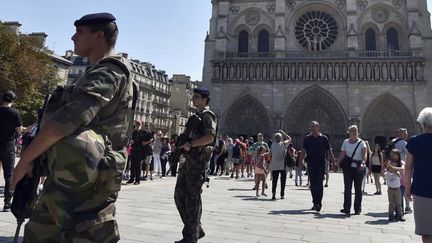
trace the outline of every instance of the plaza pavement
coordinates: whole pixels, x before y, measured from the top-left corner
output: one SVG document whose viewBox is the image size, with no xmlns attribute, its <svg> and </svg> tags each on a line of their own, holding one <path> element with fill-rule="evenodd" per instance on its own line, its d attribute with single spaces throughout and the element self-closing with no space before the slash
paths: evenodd
<svg viewBox="0 0 432 243">
<path fill-rule="evenodd" d="M 257 198 L 252 190 L 253 184 L 252 179 L 242 178 L 237 180 L 226 177 L 211 177 L 210 188 L 203 187 L 203 210 L 202 223 L 207 236 L 198 242 L 205 243 L 251 243 L 255 242 L 264 243 L 295 242 L 358 242 L 365 243 L 369 242 L 390 243 L 402 242 L 411 243 L 420 242 L 420 237 L 414 234 L 414 226 L 413 215 L 406 215 L 407 222 L 388 223 L 387 216 L 388 205 L 386 189 L 383 185 L 383 195 L 379 196 L 370 195 L 375 191 L 373 184 L 368 184 L 366 190 L 370 194 L 363 197 L 363 214 L 358 216 L 344 217 L 339 213 L 343 200 L 343 188 L 342 175 L 331 173 L 329 187 L 325 189 L 322 212 L 318 214 L 309 210 L 312 206 L 310 193 L 307 187 L 295 187 L 292 179 L 288 179 L 285 198 L 271 201 L 270 190 L 266 191 L 269 196 Z M 156 243 L 173 242 L 181 238 L 182 224 L 173 200 L 173 194 L 176 178 L 168 177 L 144 182 L 139 185 L 131 185 L 123 186 L 119 196 L 117 217 L 121 234 L 121 242 L 151 242 Z M 12 214 L 0 212 L 0 242 L 11 242 L 15 229 L 15 220 Z M 3 191 L 4 181 L 1 176 L 0 191 Z M 0 207 L 3 208 L 3 199 L 1 199 Z"/>
</svg>

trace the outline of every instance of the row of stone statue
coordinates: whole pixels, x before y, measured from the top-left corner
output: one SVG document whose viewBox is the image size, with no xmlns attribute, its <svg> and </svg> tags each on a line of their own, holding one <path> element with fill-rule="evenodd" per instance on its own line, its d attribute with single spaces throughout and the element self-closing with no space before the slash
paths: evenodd
<svg viewBox="0 0 432 243">
<path fill-rule="evenodd" d="M 397 61 L 383 61 L 377 60 L 375 61 L 341 62 L 293 62 L 289 63 L 275 62 L 266 62 L 268 63 L 256 62 L 243 63 L 235 62 L 215 62 L 213 65 L 214 74 L 213 76 L 215 81 L 260 81 L 264 80 L 273 81 L 373 81 L 377 82 L 382 81 L 405 82 L 424 81 L 424 63 L 420 61 L 405 60 Z"/>
</svg>

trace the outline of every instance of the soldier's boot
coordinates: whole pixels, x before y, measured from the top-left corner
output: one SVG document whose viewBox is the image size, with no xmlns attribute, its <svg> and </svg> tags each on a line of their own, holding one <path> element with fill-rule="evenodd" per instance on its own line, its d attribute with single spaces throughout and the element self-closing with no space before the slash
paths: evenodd
<svg viewBox="0 0 432 243">
<path fill-rule="evenodd" d="M 11 210 L 11 205 L 10 201 L 8 202 L 6 202 L 4 203 L 3 212 L 10 212 Z"/>
<path fill-rule="evenodd" d="M 199 239 L 200 239 L 204 237 L 205 237 L 205 233 L 203 229 L 200 227 L 199 234 L 198 240 Z"/>
<path fill-rule="evenodd" d="M 202 226 L 201 228 L 200 226 L 198 239 L 200 239 L 204 237 L 205 237 L 205 233 L 203 229 L 202 230 Z M 190 241 L 183 239 L 179 241 L 175 241 L 175 243 L 190 243 Z"/>
</svg>

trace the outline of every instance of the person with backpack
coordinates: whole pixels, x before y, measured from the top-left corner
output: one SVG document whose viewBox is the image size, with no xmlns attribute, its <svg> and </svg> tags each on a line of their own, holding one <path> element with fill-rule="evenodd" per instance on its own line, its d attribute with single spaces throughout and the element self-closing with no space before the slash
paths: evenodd
<svg viewBox="0 0 432 243">
<path fill-rule="evenodd" d="M 398 136 L 390 141 L 388 145 L 386 146 L 385 151 L 386 159 L 390 161 L 390 154 L 393 149 L 397 149 L 399 152 L 401 156 L 402 161 L 406 161 L 407 149 L 406 149 L 408 137 L 408 132 L 406 128 L 399 128 L 398 131 Z M 402 196 L 401 200 L 403 201 L 401 203 L 402 207 L 403 213 L 408 214 L 413 212 L 410 205 L 410 201 L 407 197 L 403 196 Z M 400 188 L 401 190 L 401 194 L 404 195 L 405 187 L 403 184 Z M 406 204 L 405 210 L 404 207 L 405 204 Z"/>
<path fill-rule="evenodd" d="M 398 136 L 390 140 L 386 147 L 384 148 L 384 152 L 387 160 L 391 159 L 390 158 L 390 154 L 393 149 L 398 149 L 401 154 L 401 156 L 402 160 L 406 160 L 406 148 L 408 136 L 408 132 L 406 128 L 400 128 L 398 131 Z"/>
<path fill-rule="evenodd" d="M 74 22 L 76 31 L 72 38 L 76 54 L 88 58 L 91 65 L 71 85 L 56 88 L 49 100 L 41 125 L 41 129 L 21 155 L 20 160 L 13 173 L 12 188 L 27 174 L 32 173 L 33 161 L 43 153 L 46 153 L 47 160 L 45 165 L 49 173 L 42 192 L 35 206 L 30 219 L 25 227 L 23 242 L 116 242 L 120 240 L 118 227 L 115 216 L 116 209 L 115 204 L 121 184 L 122 173 L 127 160 L 126 146 L 132 133 L 133 120 L 137 89 L 130 75 L 130 67 L 127 61 L 113 56 L 118 33 L 116 19 L 111 13 L 96 13 L 83 16 Z"/>
<path fill-rule="evenodd" d="M 355 215 L 359 215 L 362 210 L 361 202 L 362 204 L 362 183 L 366 166 L 365 162 L 366 158 L 367 148 L 366 144 L 363 140 L 359 138 L 358 128 L 355 124 L 349 127 L 349 138 L 343 141 L 340 155 L 337 161 L 337 167 L 335 169 L 339 167 L 343 168 L 344 186 L 344 198 L 343 209 L 340 210 L 340 212 L 346 215 L 350 215 L 351 204 L 352 198 L 352 187 L 354 182 L 355 193 L 354 206 Z"/>
</svg>

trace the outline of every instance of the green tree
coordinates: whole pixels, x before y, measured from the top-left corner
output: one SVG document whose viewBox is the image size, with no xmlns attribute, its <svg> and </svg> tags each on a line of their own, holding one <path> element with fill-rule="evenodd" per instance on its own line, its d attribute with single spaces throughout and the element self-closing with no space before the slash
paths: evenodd
<svg viewBox="0 0 432 243">
<path fill-rule="evenodd" d="M 42 107 L 44 98 L 46 94 L 52 91 L 59 82 L 59 79 L 53 62 L 46 51 L 35 47 L 33 39 L 26 35 L 17 35 L 13 33 L 5 26 L 0 23 L 0 95 L 9 89 L 17 93 L 16 108 L 20 110 L 22 114 L 23 122 L 25 126 L 32 124 L 36 119 L 37 110 Z"/>
</svg>

